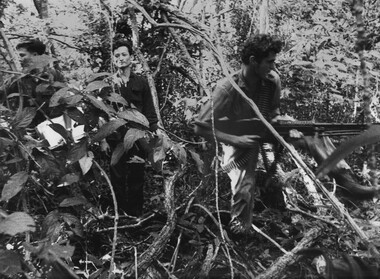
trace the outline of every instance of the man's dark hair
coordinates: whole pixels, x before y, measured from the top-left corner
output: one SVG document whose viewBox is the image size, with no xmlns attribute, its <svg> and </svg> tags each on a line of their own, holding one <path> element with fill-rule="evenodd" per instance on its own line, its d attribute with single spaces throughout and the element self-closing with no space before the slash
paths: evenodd
<svg viewBox="0 0 380 279">
<path fill-rule="evenodd" d="M 40 41 L 38 40 L 33 40 L 29 41 L 20 43 L 16 46 L 16 50 L 17 49 L 25 48 L 28 52 L 33 53 L 37 53 L 38 55 L 42 55 L 44 54 L 46 49 L 46 45 Z"/>
<path fill-rule="evenodd" d="M 249 64 L 249 60 L 251 56 L 255 57 L 256 62 L 259 63 L 272 52 L 276 53 L 276 54 L 280 52 L 282 48 L 282 41 L 276 37 L 271 35 L 265 34 L 259 34 L 253 36 L 246 40 L 246 41 L 241 52 L 241 59 L 244 64 Z"/>
<path fill-rule="evenodd" d="M 128 41 L 124 40 L 119 40 L 115 41 L 112 47 L 112 53 L 117 49 L 124 46 L 128 48 L 129 54 L 131 55 L 133 54 L 133 50 L 132 46 Z"/>
</svg>

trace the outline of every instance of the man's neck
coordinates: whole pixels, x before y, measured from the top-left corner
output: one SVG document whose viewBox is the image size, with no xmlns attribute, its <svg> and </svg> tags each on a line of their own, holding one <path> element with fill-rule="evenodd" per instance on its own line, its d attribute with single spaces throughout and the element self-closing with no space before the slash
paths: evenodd
<svg viewBox="0 0 380 279">
<path fill-rule="evenodd" d="M 128 82 L 130 77 L 131 72 L 131 68 L 130 67 L 126 67 L 126 68 L 117 69 L 119 70 L 117 72 L 120 77 L 124 82 Z"/>
<path fill-rule="evenodd" d="M 247 86 L 252 87 L 256 85 L 261 79 L 257 73 L 256 72 L 254 68 L 248 65 L 242 64 L 241 68 L 242 70 L 242 74 L 244 81 L 247 85 Z"/>
</svg>

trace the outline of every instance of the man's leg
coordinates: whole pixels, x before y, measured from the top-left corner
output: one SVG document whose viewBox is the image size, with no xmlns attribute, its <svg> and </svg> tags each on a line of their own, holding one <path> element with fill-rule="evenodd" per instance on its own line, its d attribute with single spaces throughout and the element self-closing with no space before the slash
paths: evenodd
<svg viewBox="0 0 380 279">
<path fill-rule="evenodd" d="M 127 179 L 127 202 L 126 213 L 133 216 L 141 216 L 143 211 L 144 196 L 143 194 L 145 178 L 145 174 L 144 170 L 146 165 L 142 163 L 129 163 L 127 171 L 128 172 Z"/>
<path fill-rule="evenodd" d="M 231 204 L 231 216 L 232 222 L 237 221 L 238 225 L 242 227 L 243 230 L 247 230 L 251 227 L 252 221 L 252 215 L 254 204 L 254 199 L 256 176 L 256 172 L 255 172 L 258 160 L 259 144 L 258 144 L 248 151 L 253 152 L 253 156 L 250 159 L 244 166 L 233 169 L 227 173 L 231 180 L 231 189 L 232 193 Z M 235 156 L 231 156 L 231 160 L 232 158 Z"/>
<path fill-rule="evenodd" d="M 127 202 L 126 181 L 126 170 L 127 166 L 126 162 L 126 158 L 124 155 L 119 161 L 119 162 L 112 166 L 110 166 L 110 179 L 115 193 L 118 206 L 118 209 L 122 211 L 127 211 Z"/>
</svg>

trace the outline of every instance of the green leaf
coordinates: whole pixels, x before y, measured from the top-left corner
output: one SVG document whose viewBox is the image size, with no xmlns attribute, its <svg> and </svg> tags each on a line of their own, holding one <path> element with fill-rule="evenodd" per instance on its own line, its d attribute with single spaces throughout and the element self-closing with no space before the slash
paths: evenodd
<svg viewBox="0 0 380 279">
<path fill-rule="evenodd" d="M 126 132 L 124 139 L 124 149 L 126 153 L 129 149 L 131 149 L 136 140 L 140 139 L 145 137 L 146 133 L 146 132 L 139 129 L 131 128 Z"/>
<path fill-rule="evenodd" d="M 86 94 L 86 98 L 88 98 L 91 103 L 97 108 L 105 112 L 109 115 L 112 113 L 115 113 L 115 110 L 112 108 L 105 105 L 102 101 L 97 99 L 97 98 L 93 96 L 88 94 L 87 96 Z"/>
<path fill-rule="evenodd" d="M 79 158 L 79 162 L 83 175 L 87 173 L 91 168 L 92 167 L 94 155 L 93 154 L 90 150 L 87 154 L 80 159 Z"/>
<path fill-rule="evenodd" d="M 17 173 L 10 177 L 10 178 L 4 186 L 3 190 L 2 191 L 1 201 L 7 201 L 19 193 L 22 189 L 23 185 L 27 182 L 28 178 L 29 177 L 27 172 L 23 171 Z"/>
<path fill-rule="evenodd" d="M 75 247 L 70 245 L 66 245 L 52 244 L 48 249 L 50 253 L 52 253 L 56 256 L 60 258 L 68 259 L 69 258 L 74 254 L 75 248 Z"/>
<path fill-rule="evenodd" d="M 110 161 L 111 166 L 116 164 L 121 158 L 125 151 L 123 143 L 119 143 L 116 147 L 112 154 L 111 159 L 111 163 Z"/>
<path fill-rule="evenodd" d="M 73 95 L 71 96 L 70 96 L 62 98 L 59 100 L 59 104 L 66 104 L 72 106 L 77 105 L 83 98 L 83 96 L 79 95 Z"/>
<path fill-rule="evenodd" d="M 111 93 L 110 96 L 106 97 L 107 100 L 114 103 L 119 103 L 123 105 L 128 106 L 128 103 L 125 98 L 120 95 L 115 93 Z"/>
<path fill-rule="evenodd" d="M 67 174 L 62 177 L 58 186 L 68 186 L 79 181 L 80 179 L 80 175 L 76 173 L 70 173 L 68 174 Z"/>
<path fill-rule="evenodd" d="M 81 140 L 72 147 L 69 151 L 68 155 L 68 159 L 70 163 L 74 163 L 81 159 L 83 157 L 87 155 L 88 150 L 87 145 L 87 141 L 85 140 Z"/>
<path fill-rule="evenodd" d="M 197 166 L 197 168 L 200 173 L 204 173 L 204 163 L 202 159 L 200 158 L 199 154 L 191 150 L 189 150 L 191 156 L 195 162 Z"/>
<path fill-rule="evenodd" d="M 22 257 L 17 253 L 13 251 L 4 250 L 0 250 L 0 274 L 2 274 L 11 277 L 22 271 L 22 264 L 21 266 L 22 261 Z"/>
<path fill-rule="evenodd" d="M 114 132 L 120 127 L 126 124 L 127 123 L 125 120 L 121 119 L 115 119 L 108 122 L 101 127 L 100 128 L 97 134 L 94 136 L 92 140 L 95 141 L 100 141 L 108 136 Z"/>
<path fill-rule="evenodd" d="M 90 83 L 89 83 L 86 88 L 85 90 L 89 92 L 102 89 L 102 88 L 106 87 L 110 87 L 110 86 L 107 82 L 103 81 L 94 81 Z"/>
<path fill-rule="evenodd" d="M 117 116 L 131 122 L 137 123 L 147 128 L 149 128 L 149 123 L 146 117 L 140 112 L 136 109 L 130 108 L 124 111 L 118 112 Z"/>
<path fill-rule="evenodd" d="M 72 197 L 64 199 L 59 205 L 61 207 L 68 207 L 72 206 L 85 205 L 89 203 L 86 198 L 85 198 L 82 196 L 78 196 L 76 197 Z"/>
<path fill-rule="evenodd" d="M 380 124 L 372 124 L 369 129 L 365 131 L 359 135 L 349 139 L 342 144 L 325 160 L 320 164 L 315 173 L 318 178 L 322 178 L 332 170 L 336 165 L 339 162 L 352 152 L 358 147 L 372 144 L 376 143 L 380 141 Z"/>
<path fill-rule="evenodd" d="M 182 165 L 185 165 L 187 162 L 187 155 L 186 151 L 181 145 L 177 143 L 172 146 L 172 150 L 174 155 L 179 161 Z"/>
<path fill-rule="evenodd" d="M 62 98 L 66 98 L 71 96 L 74 94 L 68 90 L 70 90 L 70 88 L 69 87 L 65 87 L 60 89 L 51 96 L 49 104 L 49 107 L 53 107 L 57 106 L 61 104 L 60 101 Z"/>
<path fill-rule="evenodd" d="M 0 233 L 9 235 L 14 236 L 17 234 L 29 231 L 35 232 L 35 223 L 32 217 L 27 214 L 23 212 L 16 212 L 9 215 L 4 219 L 0 221 Z"/>
<path fill-rule="evenodd" d="M 106 77 L 111 76 L 111 73 L 104 72 L 100 72 L 98 73 L 94 73 L 90 75 L 87 81 L 88 82 L 94 81 L 96 79 L 100 77 L 104 77 L 104 76 Z"/>
<path fill-rule="evenodd" d="M 72 119 L 78 123 L 78 125 L 85 125 L 87 124 L 87 120 L 85 116 L 78 108 L 74 107 L 71 107 L 67 109 L 67 115 Z"/>
<path fill-rule="evenodd" d="M 12 123 L 12 126 L 16 129 L 24 128 L 28 127 L 34 118 L 36 114 L 36 108 L 31 107 L 27 107 L 22 110 L 23 111 L 18 111 Z"/>
</svg>

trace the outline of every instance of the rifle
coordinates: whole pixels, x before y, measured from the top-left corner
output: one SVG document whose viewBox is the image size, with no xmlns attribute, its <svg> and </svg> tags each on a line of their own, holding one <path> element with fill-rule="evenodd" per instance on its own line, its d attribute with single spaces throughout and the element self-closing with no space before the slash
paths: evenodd
<svg viewBox="0 0 380 279">
<path fill-rule="evenodd" d="M 283 137 L 288 137 L 291 130 L 297 130 L 307 136 L 312 136 L 316 135 L 323 136 L 349 136 L 356 135 L 369 128 L 370 125 L 379 125 L 380 123 L 371 124 L 341 123 L 317 123 L 310 121 L 296 121 L 280 120 L 272 125 L 279 134 Z M 266 142 L 273 142 L 275 139 L 262 122 L 257 118 L 234 120 L 226 118 L 222 118 L 214 120 L 215 129 L 230 134 L 239 136 L 244 135 L 256 135 Z M 196 121 L 195 124 L 203 128 L 212 128 L 211 121 L 206 122 Z"/>
</svg>

